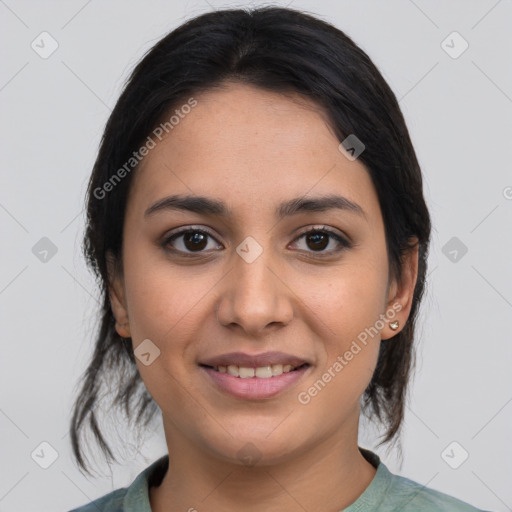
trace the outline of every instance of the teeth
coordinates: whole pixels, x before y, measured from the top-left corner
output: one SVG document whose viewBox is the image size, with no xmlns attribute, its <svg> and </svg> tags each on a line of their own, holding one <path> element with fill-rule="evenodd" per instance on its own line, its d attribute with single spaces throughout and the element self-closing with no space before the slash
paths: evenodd
<svg viewBox="0 0 512 512">
<path fill-rule="evenodd" d="M 261 378 L 271 378 L 272 376 L 272 367 L 270 366 L 266 366 L 264 367 L 260 367 L 256 368 L 255 373 L 256 377 Z"/>
<path fill-rule="evenodd" d="M 283 372 L 283 365 L 279 364 L 275 365 L 273 365 L 271 366 L 272 376 L 277 376 L 282 374 Z"/>
<path fill-rule="evenodd" d="M 253 368 L 245 367 L 240 367 L 236 365 L 222 366 L 215 367 L 215 369 L 221 373 L 227 373 L 233 376 L 245 379 L 254 377 L 261 378 L 269 378 L 281 375 L 281 374 L 290 372 L 295 368 L 289 364 L 285 365 L 277 364 L 275 365 L 270 365 L 262 367 Z"/>
<path fill-rule="evenodd" d="M 254 377 L 255 373 L 255 369 L 253 368 L 249 368 L 241 367 L 238 369 L 239 377 L 244 379 L 246 378 L 250 378 Z"/>
</svg>

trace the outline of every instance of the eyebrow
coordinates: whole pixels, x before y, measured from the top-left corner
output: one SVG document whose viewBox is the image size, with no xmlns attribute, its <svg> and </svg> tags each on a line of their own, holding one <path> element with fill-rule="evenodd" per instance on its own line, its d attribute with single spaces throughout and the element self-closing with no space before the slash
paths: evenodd
<svg viewBox="0 0 512 512">
<path fill-rule="evenodd" d="M 351 212 L 360 216 L 366 218 L 366 214 L 360 205 L 340 195 L 325 195 L 323 196 L 306 198 L 302 197 L 295 198 L 284 202 L 279 205 L 276 210 L 276 217 L 280 220 L 286 217 L 306 212 L 322 212 L 335 209 Z M 232 211 L 221 201 L 215 199 L 202 196 L 192 196 L 172 195 L 159 200 L 148 208 L 144 214 L 146 218 L 158 212 L 169 210 L 179 210 L 202 214 L 216 215 L 222 217 L 227 217 L 232 215 Z"/>
</svg>

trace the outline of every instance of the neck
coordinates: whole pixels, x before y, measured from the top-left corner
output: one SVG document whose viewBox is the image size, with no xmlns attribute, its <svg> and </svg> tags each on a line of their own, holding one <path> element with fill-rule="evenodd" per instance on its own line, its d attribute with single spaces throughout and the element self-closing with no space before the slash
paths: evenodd
<svg viewBox="0 0 512 512">
<path fill-rule="evenodd" d="M 178 512 L 198 510 L 202 512 L 249 510 L 253 512 L 284 512 L 302 510 L 317 510 L 340 511 L 355 501 L 370 484 L 377 470 L 366 460 L 358 449 L 356 427 L 355 437 L 339 435 L 326 439 L 319 444 L 279 464 L 273 465 L 257 464 L 253 466 L 245 466 L 207 455 L 194 444 L 182 438 L 177 442 L 169 443 L 169 437 L 166 432 L 170 457 L 168 470 L 160 486 L 149 488 L 152 512 Z"/>
</svg>

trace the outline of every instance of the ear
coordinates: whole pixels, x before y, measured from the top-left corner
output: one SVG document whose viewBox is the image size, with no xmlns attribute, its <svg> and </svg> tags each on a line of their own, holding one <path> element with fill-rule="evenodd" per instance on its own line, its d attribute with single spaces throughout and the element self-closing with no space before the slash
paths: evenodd
<svg viewBox="0 0 512 512">
<path fill-rule="evenodd" d="M 124 338 L 130 338 L 131 336 L 129 325 L 129 319 L 127 310 L 123 276 L 115 257 L 110 250 L 108 251 L 106 257 L 109 282 L 109 294 L 112 311 L 116 321 L 115 326 L 117 333 Z"/>
<path fill-rule="evenodd" d="M 387 321 L 385 326 L 381 332 L 381 339 L 385 340 L 391 338 L 400 332 L 406 323 L 409 316 L 413 301 L 414 291 L 417 279 L 418 269 L 419 245 L 417 238 L 413 238 L 401 258 L 402 264 L 402 268 L 401 275 L 394 277 L 388 289 L 386 315 Z M 389 325 L 398 320 L 398 329 L 392 329 Z"/>
</svg>

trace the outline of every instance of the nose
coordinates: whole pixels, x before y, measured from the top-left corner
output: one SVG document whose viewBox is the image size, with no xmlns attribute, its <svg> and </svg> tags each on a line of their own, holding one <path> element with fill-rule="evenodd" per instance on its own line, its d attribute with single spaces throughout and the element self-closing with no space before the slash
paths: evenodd
<svg viewBox="0 0 512 512">
<path fill-rule="evenodd" d="M 236 253 L 233 254 L 233 266 L 223 282 L 217 309 L 217 318 L 220 324 L 226 327 L 243 330 L 249 337 L 260 337 L 270 330 L 289 325 L 294 315 L 293 299 L 294 295 L 287 283 L 283 272 L 272 258 L 269 250 L 265 250 L 255 260 L 249 263 Z"/>
</svg>

